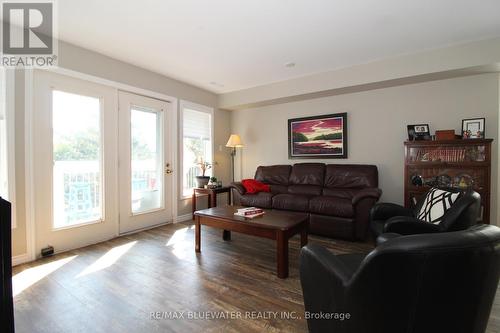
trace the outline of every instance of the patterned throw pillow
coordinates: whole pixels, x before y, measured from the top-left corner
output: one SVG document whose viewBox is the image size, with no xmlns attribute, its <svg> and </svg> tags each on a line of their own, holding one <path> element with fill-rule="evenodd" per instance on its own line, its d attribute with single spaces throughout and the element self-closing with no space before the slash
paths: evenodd
<svg viewBox="0 0 500 333">
<path fill-rule="evenodd" d="M 446 212 L 453 204 L 459 196 L 459 193 L 452 192 L 441 190 L 436 188 L 432 188 L 427 194 L 424 202 L 417 216 L 421 220 L 435 224 L 439 224 L 443 216 Z"/>
</svg>

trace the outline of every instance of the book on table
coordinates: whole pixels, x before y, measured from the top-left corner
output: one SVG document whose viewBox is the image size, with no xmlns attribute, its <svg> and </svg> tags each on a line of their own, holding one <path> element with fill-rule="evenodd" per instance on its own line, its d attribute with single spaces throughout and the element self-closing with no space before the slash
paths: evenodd
<svg viewBox="0 0 500 333">
<path fill-rule="evenodd" d="M 248 218 L 251 218 L 263 215 L 265 213 L 263 209 L 255 207 L 244 207 L 246 208 L 241 208 L 237 210 L 238 211 L 233 214 L 239 216 L 240 216 Z"/>
</svg>

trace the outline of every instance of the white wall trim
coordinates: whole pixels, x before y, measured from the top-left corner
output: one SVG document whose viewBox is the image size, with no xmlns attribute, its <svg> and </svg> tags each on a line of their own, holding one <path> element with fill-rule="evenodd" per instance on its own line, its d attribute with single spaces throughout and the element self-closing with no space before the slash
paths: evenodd
<svg viewBox="0 0 500 333">
<path fill-rule="evenodd" d="M 214 158 L 215 146 L 215 134 L 214 129 L 215 121 L 214 123 L 215 114 L 214 109 L 210 107 L 200 104 L 192 102 L 185 100 L 179 100 L 179 106 L 178 139 L 179 146 L 178 149 L 179 162 L 178 166 L 180 170 L 178 177 L 179 188 L 177 192 L 178 196 L 181 200 L 186 200 L 191 199 L 191 195 L 184 196 L 182 192 L 183 186 L 183 176 L 182 174 L 184 165 L 183 164 L 183 112 L 184 108 L 189 108 L 196 111 L 203 112 L 210 114 L 210 119 L 212 148 L 212 154 L 211 158 L 212 166 L 212 174 L 215 174 Z"/>
<path fill-rule="evenodd" d="M 174 219 L 173 223 L 178 223 L 182 222 L 191 221 L 192 219 L 192 214 L 190 213 L 188 214 L 186 214 L 178 216 Z"/>
<path fill-rule="evenodd" d="M 27 253 L 26 253 L 12 257 L 12 266 L 15 266 L 32 261 L 29 254 Z"/>
<path fill-rule="evenodd" d="M 154 91 L 137 87 L 119 82 L 80 72 L 60 67 L 55 68 L 43 69 L 44 70 L 58 74 L 67 76 L 99 84 L 108 86 L 122 91 L 129 92 L 147 97 L 154 98 L 169 102 L 176 104 L 178 98 Z"/>
<path fill-rule="evenodd" d="M 25 214 L 26 232 L 26 241 L 28 261 L 34 260 L 36 257 L 35 243 L 36 235 L 34 221 L 35 212 L 34 211 L 34 197 L 33 156 L 33 141 L 32 130 L 33 108 L 33 69 L 27 69 L 24 71 L 25 77 L 25 171 L 25 200 L 26 210 Z"/>
</svg>

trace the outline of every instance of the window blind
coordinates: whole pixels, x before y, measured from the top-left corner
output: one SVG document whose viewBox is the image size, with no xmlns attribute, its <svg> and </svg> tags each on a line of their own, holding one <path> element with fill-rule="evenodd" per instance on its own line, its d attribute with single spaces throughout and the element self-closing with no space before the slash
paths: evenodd
<svg viewBox="0 0 500 333">
<path fill-rule="evenodd" d="M 186 137 L 195 138 L 205 140 L 210 140 L 211 135 L 210 134 L 211 130 L 210 125 L 210 114 L 203 112 L 193 110 L 185 108 L 183 112 L 183 136 Z"/>
</svg>

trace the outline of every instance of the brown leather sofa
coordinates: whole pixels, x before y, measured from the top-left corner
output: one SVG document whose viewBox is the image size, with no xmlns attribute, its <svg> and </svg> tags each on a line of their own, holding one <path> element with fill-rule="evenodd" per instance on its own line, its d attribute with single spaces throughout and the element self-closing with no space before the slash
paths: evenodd
<svg viewBox="0 0 500 333">
<path fill-rule="evenodd" d="M 247 194 L 240 181 L 232 183 L 234 204 L 246 206 L 254 206 L 263 208 L 305 212 L 309 213 L 310 223 L 310 233 L 326 236 L 344 238 L 354 240 L 365 240 L 368 234 L 370 209 L 378 200 L 382 192 L 378 187 L 378 171 L 376 166 L 368 165 L 328 164 L 318 163 L 300 163 L 292 165 L 259 166 L 255 174 L 255 179 L 269 185 L 271 189 L 270 193 Z"/>
</svg>

